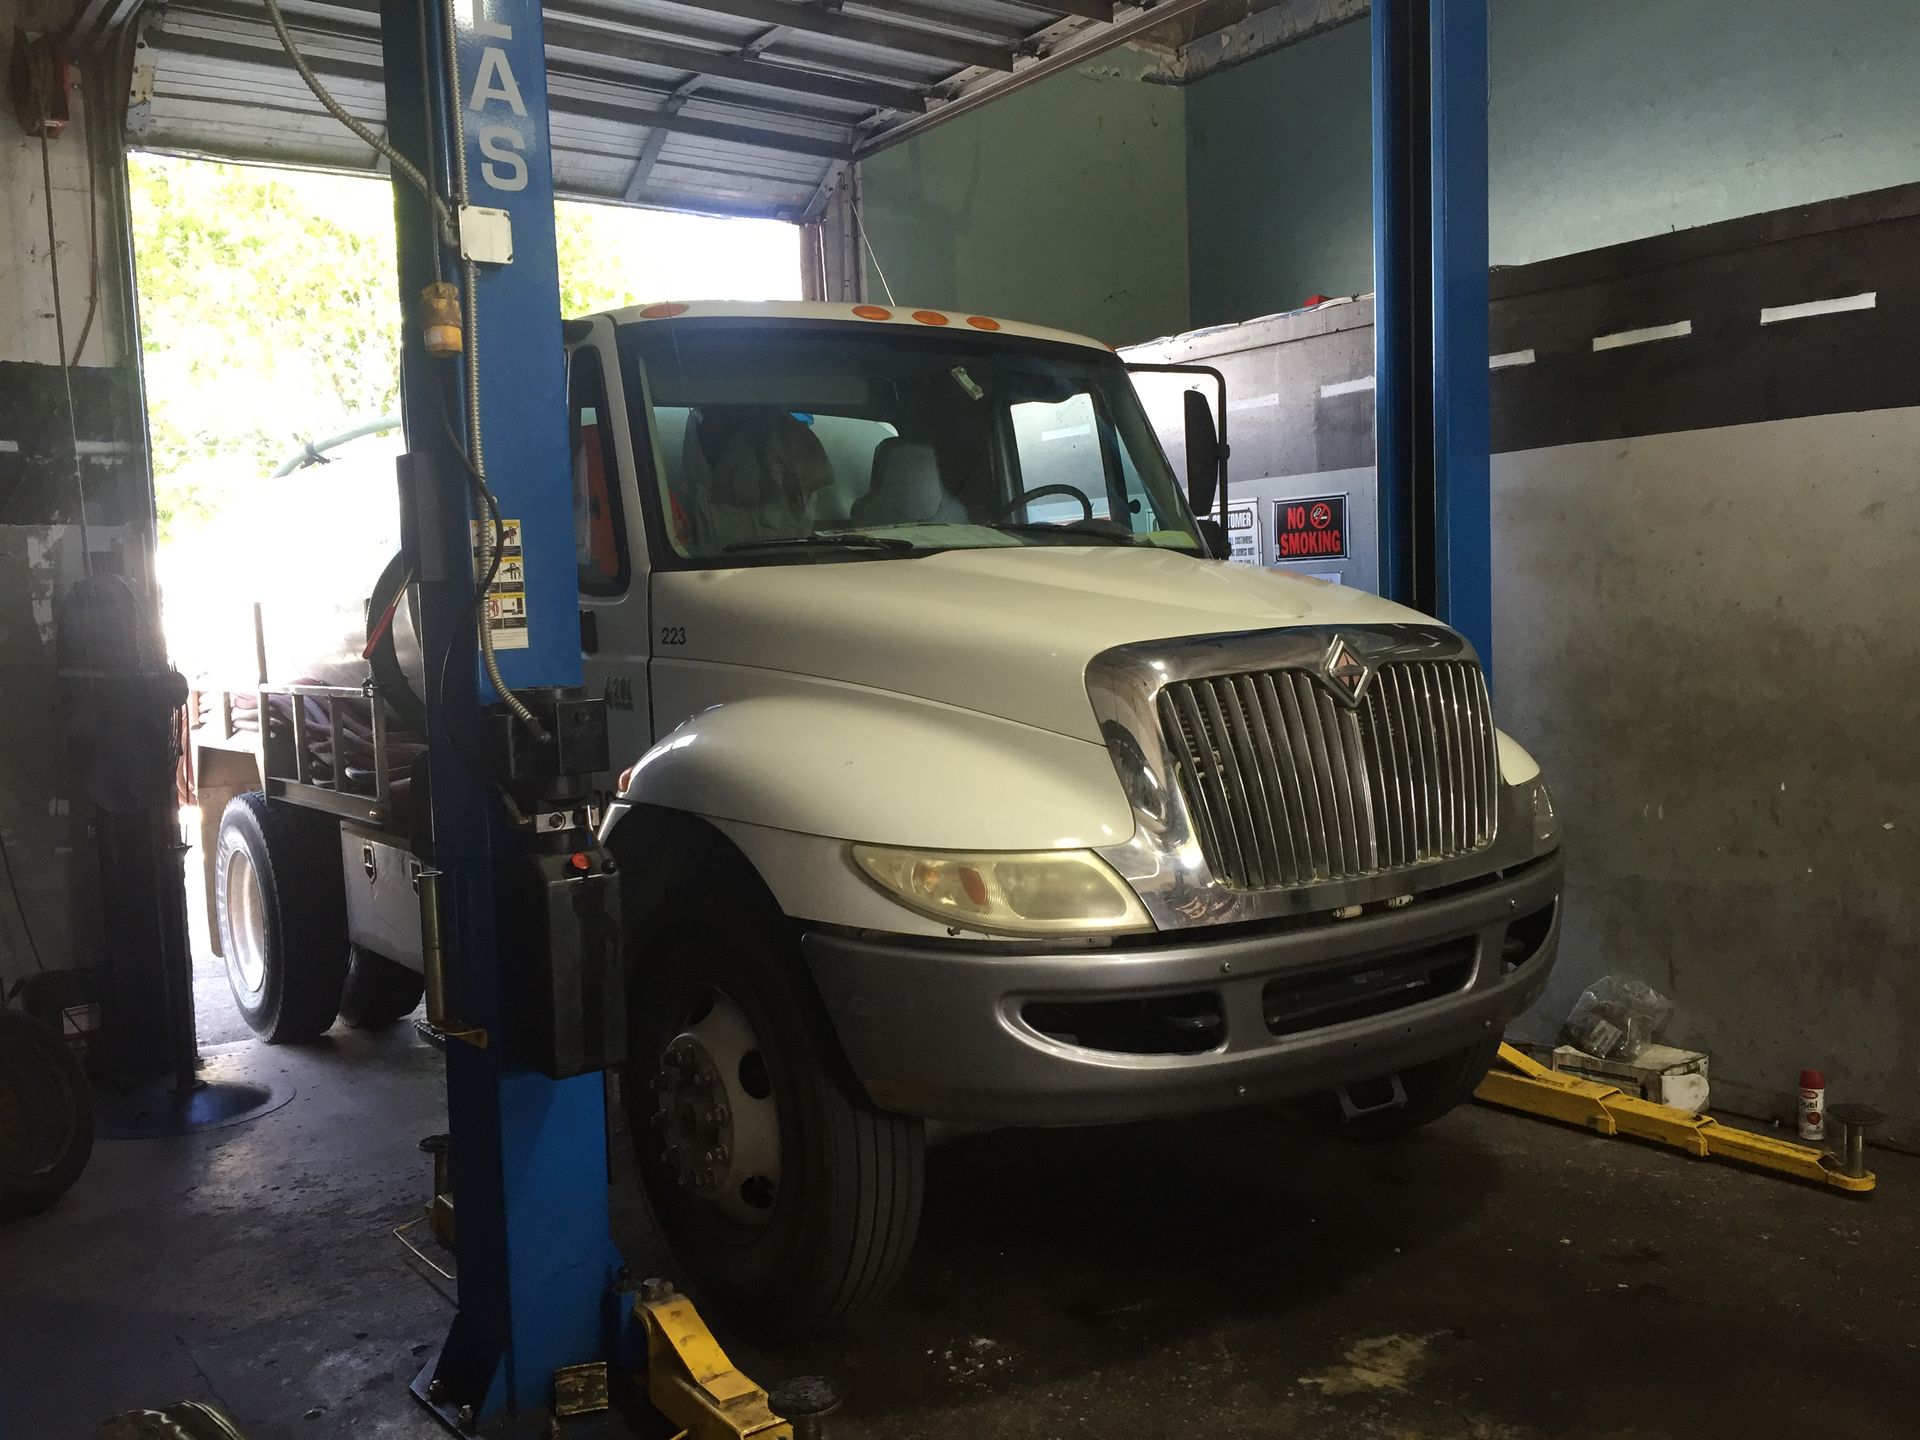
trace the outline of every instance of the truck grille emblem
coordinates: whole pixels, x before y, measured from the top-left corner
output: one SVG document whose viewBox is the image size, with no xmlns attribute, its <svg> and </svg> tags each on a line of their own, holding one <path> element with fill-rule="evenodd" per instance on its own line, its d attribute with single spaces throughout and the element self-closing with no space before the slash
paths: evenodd
<svg viewBox="0 0 1920 1440">
<path fill-rule="evenodd" d="M 1373 672 L 1366 662 L 1354 653 L 1343 638 L 1336 637 L 1329 646 L 1321 665 L 1322 674 L 1348 704 L 1357 704 Z"/>
</svg>

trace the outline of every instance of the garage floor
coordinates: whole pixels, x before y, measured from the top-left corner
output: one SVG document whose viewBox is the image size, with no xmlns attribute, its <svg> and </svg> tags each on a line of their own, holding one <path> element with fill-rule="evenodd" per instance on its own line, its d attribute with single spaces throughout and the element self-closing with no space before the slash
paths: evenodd
<svg viewBox="0 0 1920 1440">
<path fill-rule="evenodd" d="M 856 1330 L 776 1359 L 737 1352 L 763 1380 L 822 1368 L 840 1377 L 852 1398 L 838 1437 L 1291 1436 L 1474 1440 L 1913 1436 L 1920 1389 L 1920 1160 L 1882 1157 L 1882 1192 L 1863 1203 L 1476 1108 L 1389 1148 L 1353 1148 L 1301 1136 L 1257 1115 L 1105 1131 L 981 1135 L 935 1152 L 923 1242 L 900 1294 Z M 414 1141 L 439 1123 L 438 1056 L 403 1030 L 377 1040 L 341 1032 L 307 1051 L 234 1045 L 211 1060 L 215 1076 L 266 1078 L 294 1088 L 290 1103 L 254 1123 L 179 1140 L 102 1143 L 78 1189 L 50 1214 L 0 1232 L 0 1431 L 11 1440 L 83 1440 L 110 1410 L 194 1396 L 223 1403 L 257 1440 L 341 1434 L 361 1440 L 436 1435 L 402 1389 L 447 1323 L 451 1306 L 389 1233 L 415 1212 L 428 1181 Z M 644 1252 L 645 1225 L 624 1205 L 623 1240 Z"/>
</svg>

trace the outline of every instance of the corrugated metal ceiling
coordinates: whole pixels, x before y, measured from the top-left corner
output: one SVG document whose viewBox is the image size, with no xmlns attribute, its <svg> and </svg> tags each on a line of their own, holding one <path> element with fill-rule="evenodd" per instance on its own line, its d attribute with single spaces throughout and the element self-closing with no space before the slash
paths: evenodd
<svg viewBox="0 0 1920 1440">
<path fill-rule="evenodd" d="M 795 220 L 816 218 L 843 165 L 1100 51 L 1186 20 L 1218 0 L 871 0 L 558 0 L 544 9 L 556 185 L 564 196 Z M 278 46 L 258 0 L 171 0 L 146 16 L 129 140 L 151 149 L 362 170 L 379 169 L 371 152 L 321 111 Z M 384 121 L 377 0 L 282 0 L 288 21 L 305 56 L 347 109 L 378 128 Z"/>
</svg>

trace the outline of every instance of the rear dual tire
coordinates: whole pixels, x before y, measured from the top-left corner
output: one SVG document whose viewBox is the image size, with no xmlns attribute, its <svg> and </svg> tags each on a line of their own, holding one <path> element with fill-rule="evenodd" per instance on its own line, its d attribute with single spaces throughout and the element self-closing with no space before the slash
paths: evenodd
<svg viewBox="0 0 1920 1440">
<path fill-rule="evenodd" d="M 215 860 L 215 910 L 230 987 L 243 1019 L 268 1044 L 311 1041 L 330 1029 L 339 1012 L 347 971 L 346 923 L 338 824 L 326 815 L 249 792 L 230 800 L 219 827 Z"/>
<path fill-rule="evenodd" d="M 413 1012 L 423 996 L 422 976 L 382 955 L 348 943 L 339 826 L 327 815 L 250 792 L 235 796 L 222 815 L 215 860 L 215 906 L 230 987 L 243 1019 L 267 1043 L 296 1043 L 318 1039 L 340 1018 L 354 1028 L 383 1030 Z"/>
<path fill-rule="evenodd" d="M 385 1030 L 413 1013 L 420 1003 L 424 992 L 424 980 L 421 974 L 359 945 L 351 945 L 346 978 L 338 1009 L 339 1018 L 354 1029 Z"/>
</svg>

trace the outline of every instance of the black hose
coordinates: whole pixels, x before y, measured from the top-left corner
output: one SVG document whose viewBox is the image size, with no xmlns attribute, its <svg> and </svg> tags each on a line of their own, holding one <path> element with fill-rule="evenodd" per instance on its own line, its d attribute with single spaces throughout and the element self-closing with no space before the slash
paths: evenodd
<svg viewBox="0 0 1920 1440">
<path fill-rule="evenodd" d="M 395 552 L 375 583 L 368 609 L 369 647 L 366 657 L 380 698 L 386 702 L 406 728 L 423 737 L 427 734 L 427 714 L 424 700 L 415 692 L 397 656 L 394 635 L 398 611 L 405 604 L 411 572 L 403 552 Z"/>
</svg>

